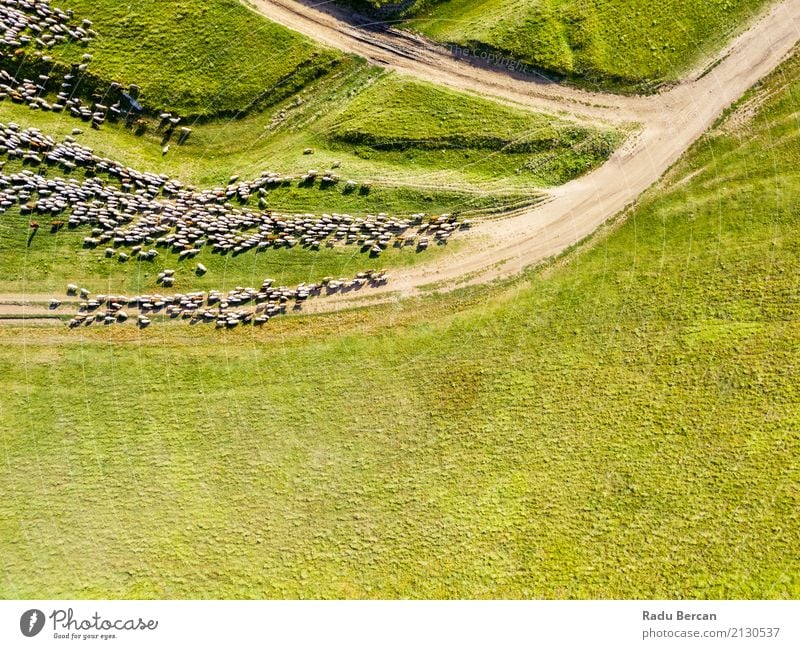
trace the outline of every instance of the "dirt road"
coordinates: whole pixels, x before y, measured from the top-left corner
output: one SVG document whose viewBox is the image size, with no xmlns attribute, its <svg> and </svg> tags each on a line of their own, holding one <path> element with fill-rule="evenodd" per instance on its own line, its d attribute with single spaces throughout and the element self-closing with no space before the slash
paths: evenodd
<svg viewBox="0 0 800 649">
<path fill-rule="evenodd" d="M 614 154 L 607 163 L 595 171 L 551 191 L 551 200 L 507 218 L 479 224 L 470 235 L 477 242 L 455 255 L 445 255 L 446 263 L 424 264 L 394 274 L 385 289 L 392 297 L 416 294 L 422 286 L 435 284 L 442 289 L 509 276 L 560 252 L 594 232 L 603 223 L 637 200 L 713 123 L 722 112 L 789 55 L 800 37 L 800 0 L 780 1 L 724 49 L 715 61 L 704 62 L 702 70 L 666 92 L 641 98 L 587 92 L 531 78 L 523 78 L 456 58 L 445 49 L 400 31 L 357 27 L 344 20 L 345 10 L 325 4 L 325 12 L 292 0 L 249 0 L 248 4 L 271 19 L 329 45 L 357 54 L 393 70 L 465 91 L 475 92 L 539 110 L 564 111 L 581 117 L 642 125 L 640 133 Z M 347 306 L 347 296 L 316 302 L 314 311 Z"/>
<path fill-rule="evenodd" d="M 636 121 L 642 109 L 641 98 L 594 93 L 558 84 L 539 76 L 532 76 L 504 68 L 475 56 L 467 56 L 416 35 L 377 23 L 330 2 L 305 2 L 294 0 L 245 0 L 245 4 L 275 21 L 332 47 L 362 56 L 372 63 L 421 79 L 463 91 L 473 92 L 534 109 L 560 113 L 566 111 L 574 116 L 605 120 L 611 122 Z"/>
</svg>

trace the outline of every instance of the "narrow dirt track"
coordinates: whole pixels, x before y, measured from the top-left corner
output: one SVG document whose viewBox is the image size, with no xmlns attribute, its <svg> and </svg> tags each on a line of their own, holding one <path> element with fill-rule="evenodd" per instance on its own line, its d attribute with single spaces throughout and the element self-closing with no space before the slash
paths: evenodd
<svg viewBox="0 0 800 649">
<path fill-rule="evenodd" d="M 643 98 L 594 93 L 558 84 L 543 78 L 496 67 L 479 58 L 456 56 L 444 46 L 407 32 L 385 26 L 330 2 L 318 3 L 293 0 L 244 0 L 244 3 L 272 20 L 326 45 L 361 56 L 373 63 L 421 79 L 463 91 L 473 92 L 533 109 L 554 112 L 568 111 L 574 116 L 615 122 L 636 121 L 643 110 Z"/>
<path fill-rule="evenodd" d="M 666 92 L 641 98 L 588 92 L 535 79 L 514 77 L 487 67 L 478 68 L 421 39 L 398 31 L 357 27 L 345 21 L 346 11 L 327 5 L 324 12 L 293 0 L 248 0 L 248 5 L 275 21 L 333 47 L 359 55 L 398 72 L 458 89 L 517 103 L 536 110 L 565 111 L 576 116 L 610 122 L 640 124 L 641 131 L 614 154 L 607 163 L 595 171 L 551 191 L 549 201 L 508 218 L 480 223 L 470 235 L 473 244 L 437 263 L 420 265 L 394 274 L 386 287 L 372 293 L 375 302 L 382 290 L 388 299 L 416 294 L 425 286 L 434 284 L 441 290 L 513 275 L 574 245 L 633 202 L 665 173 L 732 103 L 785 59 L 800 38 L 800 0 L 784 0 L 776 4 L 721 52 L 716 60 L 704 63 L 705 74 L 696 73 Z M 323 311 L 350 306 L 345 296 L 309 303 L 310 311 Z"/>
<path fill-rule="evenodd" d="M 425 286 L 436 285 L 438 291 L 510 276 L 559 253 L 591 234 L 603 223 L 636 201 L 713 123 L 722 112 L 789 55 L 800 37 L 800 0 L 782 0 L 702 68 L 708 73 L 689 75 L 687 80 L 663 93 L 642 98 L 588 92 L 531 78 L 516 77 L 485 66 L 477 67 L 428 42 L 396 30 L 375 29 L 347 23 L 344 10 L 327 6 L 325 12 L 291 0 L 250 0 L 245 3 L 271 19 L 323 43 L 361 56 L 390 69 L 460 90 L 481 94 L 532 109 L 568 113 L 579 118 L 640 125 L 640 130 L 599 169 L 549 192 L 549 200 L 508 217 L 479 223 L 467 237 L 471 240 L 457 253 L 446 255 L 439 261 L 393 272 L 387 285 L 355 298 L 345 295 L 310 301 L 304 311 L 319 312 L 389 301 L 423 292 Z M 29 295 L 25 300 L 30 315 L 40 312 L 33 304 L 51 296 Z M 0 294 L 0 315 L 10 299 Z"/>
</svg>

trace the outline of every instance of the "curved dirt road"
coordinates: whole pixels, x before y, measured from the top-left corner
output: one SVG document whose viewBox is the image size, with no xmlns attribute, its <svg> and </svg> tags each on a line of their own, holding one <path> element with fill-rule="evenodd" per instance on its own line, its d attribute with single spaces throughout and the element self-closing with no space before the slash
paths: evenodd
<svg viewBox="0 0 800 649">
<path fill-rule="evenodd" d="M 330 2 L 316 3 L 310 0 L 243 0 L 245 4 L 278 23 L 331 47 L 361 56 L 380 66 L 461 91 L 474 92 L 525 107 L 552 112 L 567 111 L 573 116 L 605 120 L 612 122 L 636 121 L 644 108 L 642 98 L 595 93 L 555 83 L 542 77 L 536 77 L 495 66 L 477 57 L 457 56 L 446 47 L 405 31 L 384 26 Z"/>
<path fill-rule="evenodd" d="M 387 286 L 372 293 L 374 299 L 381 299 L 379 293 L 410 296 L 431 283 L 442 289 L 512 275 L 575 244 L 633 202 L 669 168 L 710 127 L 722 112 L 789 55 L 800 37 L 800 0 L 782 0 L 727 46 L 715 60 L 705 64 L 706 74 L 696 74 L 666 92 L 642 98 L 594 93 L 529 78 L 514 77 L 487 67 L 478 68 L 427 42 L 397 30 L 367 29 L 345 22 L 343 10 L 327 7 L 325 12 L 291 0 L 250 0 L 246 3 L 273 20 L 331 46 L 357 54 L 390 69 L 461 90 L 475 92 L 539 110 L 562 111 L 589 119 L 639 124 L 642 130 L 597 170 L 551 191 L 551 200 L 509 218 L 480 223 L 469 236 L 476 240 L 459 253 L 450 255 L 437 264 L 424 264 L 393 274 Z M 311 310 L 326 310 L 347 304 L 347 297 L 319 300 Z"/>
</svg>

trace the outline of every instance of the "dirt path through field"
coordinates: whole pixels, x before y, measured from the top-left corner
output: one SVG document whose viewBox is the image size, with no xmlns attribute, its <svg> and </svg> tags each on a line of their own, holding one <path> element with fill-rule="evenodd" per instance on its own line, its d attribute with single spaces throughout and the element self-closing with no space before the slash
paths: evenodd
<svg viewBox="0 0 800 649">
<path fill-rule="evenodd" d="M 727 108 L 789 55 L 800 37 L 800 0 L 780 1 L 724 49 L 717 60 L 704 63 L 705 75 L 690 75 L 688 80 L 663 93 L 645 97 L 631 97 L 587 92 L 531 78 L 520 78 L 458 59 L 436 45 L 397 30 L 355 26 L 346 21 L 347 11 L 326 3 L 324 11 L 294 0 L 250 0 L 249 4 L 269 18 L 327 44 L 358 55 L 400 72 L 458 89 L 509 100 L 535 109 L 554 110 L 605 121 L 641 124 L 641 131 L 597 170 L 553 190 L 549 201 L 507 218 L 480 223 L 470 236 L 479 239 L 479 245 L 471 245 L 432 264 L 424 264 L 393 274 L 384 291 L 403 296 L 418 293 L 423 286 L 434 284 L 442 289 L 509 276 L 558 253 L 594 232 L 600 225 L 630 205 L 688 150 Z M 309 303 L 309 310 L 326 310 L 348 305 L 349 297 L 341 296 Z"/>
<path fill-rule="evenodd" d="M 359 15 L 347 8 L 328 2 L 285 0 L 244 0 L 244 3 L 272 20 L 326 45 L 362 56 L 372 63 L 421 79 L 463 91 L 472 92 L 533 109 L 559 113 L 566 111 L 574 116 L 611 122 L 637 122 L 642 106 L 641 98 L 594 93 L 558 84 L 544 78 L 500 67 L 480 58 L 458 55 L 444 46 L 411 33 L 389 27 Z"/>
</svg>

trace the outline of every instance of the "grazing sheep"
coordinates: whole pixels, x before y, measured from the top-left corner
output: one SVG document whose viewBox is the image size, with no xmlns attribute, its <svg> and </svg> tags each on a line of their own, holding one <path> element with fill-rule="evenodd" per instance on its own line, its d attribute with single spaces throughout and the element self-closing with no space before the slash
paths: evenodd
<svg viewBox="0 0 800 649">
<path fill-rule="evenodd" d="M 9 175 L 0 166 L 0 214 L 17 204 L 33 215 L 48 215 L 70 229 L 85 228 L 92 231 L 84 240 L 93 247 L 102 244 L 105 255 L 124 263 L 132 254 L 142 261 L 155 259 L 162 247 L 184 259 L 197 256 L 206 245 L 219 253 L 241 253 L 284 246 L 360 245 L 372 255 L 380 255 L 394 240 L 427 248 L 430 238 L 446 242 L 460 226 L 452 214 L 429 218 L 420 213 L 407 218 L 394 218 L 384 213 L 353 216 L 346 214 L 286 214 L 253 210 L 236 203 L 273 185 L 286 182 L 286 177 L 267 172 L 254 180 L 240 182 L 238 176 L 231 176 L 228 188 L 198 190 L 162 175 L 142 173 L 99 155 L 69 139 L 58 142 L 38 130 L 0 123 L 0 155 L 37 155 L 43 165 L 67 169 L 80 168 L 93 172 L 85 177 L 65 179 L 55 174 L 40 174 L 27 169 Z M 67 294 L 80 294 L 85 309 L 96 309 L 105 302 L 117 322 L 125 319 L 117 315 L 122 305 L 144 309 L 178 306 L 176 313 L 204 321 L 216 318 L 203 316 L 199 307 L 217 305 L 225 323 L 232 318 L 238 324 L 254 322 L 253 311 L 230 311 L 252 302 L 265 305 L 263 314 L 270 317 L 286 312 L 288 302 L 299 303 L 322 293 L 323 285 L 327 293 L 386 282 L 386 275 L 368 270 L 355 280 L 326 278 L 321 283 L 291 288 L 273 286 L 274 280 L 266 279 L 259 290 L 240 287 L 229 293 L 211 292 L 206 296 L 141 296 L 130 299 L 105 296 L 89 301 L 89 291 L 68 284 Z M 157 274 L 163 287 L 174 286 L 174 270 L 168 269 Z M 64 106 L 81 109 L 80 103 L 69 104 L 70 95 L 64 90 Z M 196 263 L 195 272 L 199 275 L 209 272 L 204 264 Z M 98 113 L 107 108 L 95 100 L 91 107 Z M 316 178 L 319 172 L 310 168 L 308 177 Z M 334 179 L 332 172 L 324 172 L 329 179 Z M 428 230 L 428 237 L 419 236 Z"/>
</svg>

